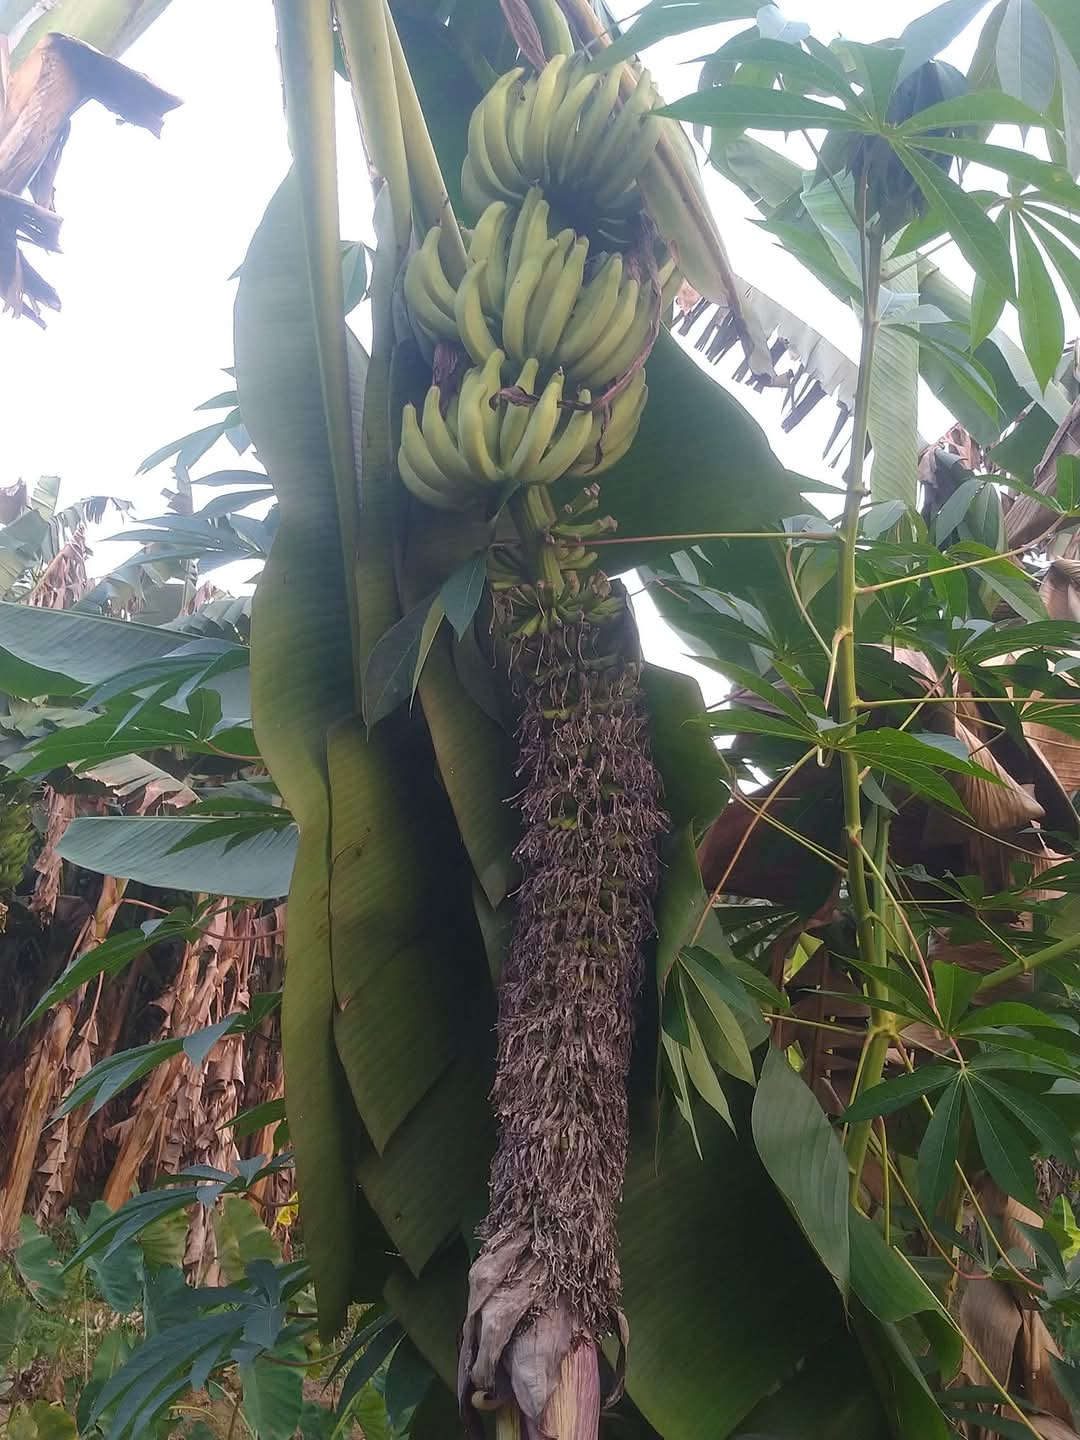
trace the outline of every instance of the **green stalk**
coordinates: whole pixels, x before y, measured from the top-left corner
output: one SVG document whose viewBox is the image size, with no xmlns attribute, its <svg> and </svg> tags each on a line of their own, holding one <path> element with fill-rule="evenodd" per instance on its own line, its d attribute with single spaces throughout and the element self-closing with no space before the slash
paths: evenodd
<svg viewBox="0 0 1080 1440">
<path fill-rule="evenodd" d="M 413 203 L 422 233 L 437 223 L 441 228 L 439 251 L 448 280 L 456 286 L 465 274 L 466 253 L 458 222 L 453 210 L 394 20 L 388 6 L 384 2 L 383 11 L 397 91 L 397 98 L 412 186 Z"/>
<path fill-rule="evenodd" d="M 872 230 L 864 242 L 862 335 L 850 465 L 841 531 L 840 586 L 836 643 L 838 717 L 841 725 L 855 725 L 859 704 L 855 661 L 856 575 L 856 551 L 861 503 L 864 497 L 864 472 L 872 373 L 879 326 L 878 313 L 882 243 L 880 232 Z M 865 964 L 875 962 L 875 939 L 863 855 L 859 761 L 855 754 L 841 751 L 849 892 L 856 919 L 860 953 Z"/>
<path fill-rule="evenodd" d="M 880 1083 L 895 1024 L 890 1013 L 871 1006 L 868 1038 L 864 1046 L 852 1091 L 852 1101 L 861 1093 Z M 882 918 L 888 915 L 889 899 L 885 878 L 888 854 L 889 814 L 882 809 L 878 809 L 875 816 L 876 823 L 874 841 L 874 913 Z M 861 1179 L 873 1127 L 873 1118 L 853 1123 L 848 1134 L 846 1147 L 851 1169 L 849 1192 L 851 1204 L 858 1205 Z M 875 924 L 871 918 L 870 922 L 874 946 L 873 963 L 884 966 L 887 962 L 887 929 L 880 920 Z M 883 998 L 883 986 L 875 979 L 870 982 L 871 998 Z"/>
<path fill-rule="evenodd" d="M 392 212 L 395 256 L 394 277 L 407 252 L 411 236 L 411 196 L 408 167 L 393 59 L 387 31 L 384 0 L 336 0 L 335 6 L 346 64 L 364 139 L 371 162 L 388 187 Z"/>
<path fill-rule="evenodd" d="M 984 977 L 977 988 L 977 993 L 983 993 L 1052 961 L 1063 957 L 1080 947 L 1080 932 L 1060 940 L 1031 955 L 1019 959 Z"/>
<path fill-rule="evenodd" d="M 879 328 L 878 317 L 883 237 L 877 228 L 865 229 L 866 202 L 864 189 L 861 209 L 864 220 L 862 243 L 862 323 L 858 382 L 854 413 L 851 459 L 840 536 L 841 544 L 836 649 L 838 717 L 841 725 L 855 726 L 859 705 L 856 666 L 855 631 L 857 593 L 856 554 L 861 506 L 864 496 L 865 456 L 874 361 Z M 860 957 L 866 965 L 880 963 L 879 943 L 884 944 L 883 927 L 874 923 L 864 858 L 859 759 L 852 753 L 841 752 L 841 760 L 849 894 L 855 917 Z M 871 1007 L 870 1026 L 852 1097 L 880 1082 L 889 1045 L 891 1025 L 888 1015 Z M 853 1205 L 858 1203 L 862 1175 L 873 1123 L 866 1120 L 852 1125 L 845 1143 L 851 1169 L 849 1194 Z M 879 813 L 875 839 L 882 854 L 877 873 L 884 877 L 888 834 L 885 816 Z M 872 997 L 879 987 L 872 984 Z"/>
</svg>

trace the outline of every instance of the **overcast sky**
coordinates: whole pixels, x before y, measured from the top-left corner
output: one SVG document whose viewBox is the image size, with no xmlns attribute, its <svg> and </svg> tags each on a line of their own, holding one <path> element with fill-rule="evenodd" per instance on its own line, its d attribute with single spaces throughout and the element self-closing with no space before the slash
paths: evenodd
<svg viewBox="0 0 1080 1440">
<path fill-rule="evenodd" d="M 229 384 L 219 369 L 231 364 L 231 314 L 235 283 L 229 280 L 288 161 L 270 0 L 176 0 L 124 58 L 184 101 L 166 120 L 160 141 L 90 106 L 76 116 L 56 185 L 64 254 L 44 257 L 40 266 L 62 296 L 63 308 L 43 332 L 28 321 L 0 323 L 0 395 L 4 396 L 0 484 L 58 473 L 64 500 L 102 492 L 130 497 L 144 515 L 157 512 L 160 489 L 172 479 L 167 466 L 141 479 L 134 472 L 143 456 L 201 423 L 191 408 Z M 740 193 L 714 175 L 709 187 L 736 270 L 854 354 L 857 331 L 853 317 L 748 221 L 752 210 Z M 874 39 L 932 7 L 928 0 L 893 0 L 886 6 L 852 0 L 789 0 L 787 19 L 809 19 L 818 38 Z M 785 463 L 811 476 L 836 413 L 826 402 L 793 437 L 779 431 L 779 400 L 738 387 L 739 397 L 765 426 Z M 339 104 L 343 234 L 370 240 L 365 169 L 346 93 Z M 696 68 L 682 62 L 708 51 L 734 27 L 662 46 L 645 56 L 668 99 L 694 89 Z M 946 418 L 937 403 L 925 396 L 920 419 L 927 436 L 939 434 Z M 120 555 L 116 547 L 99 545 L 95 568 L 108 568 Z M 236 460 L 225 446 L 202 462 L 206 470 Z M 961 62 L 973 43 L 969 35 L 955 47 Z"/>
</svg>

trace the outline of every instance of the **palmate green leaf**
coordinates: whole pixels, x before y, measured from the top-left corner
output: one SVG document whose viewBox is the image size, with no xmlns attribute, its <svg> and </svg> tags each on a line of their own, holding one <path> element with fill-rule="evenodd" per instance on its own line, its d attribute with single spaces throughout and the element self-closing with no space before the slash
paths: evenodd
<svg viewBox="0 0 1080 1440">
<path fill-rule="evenodd" d="M 957 1075 L 939 1097 L 919 1148 L 917 1161 L 918 1192 L 926 1214 L 930 1218 L 935 1214 L 952 1179 L 958 1151 L 962 1103 L 963 1080 Z"/>
<path fill-rule="evenodd" d="M 1031 231 L 1015 211 L 1011 219 L 1016 249 L 1020 328 L 1025 351 L 1037 378 L 1044 389 L 1054 375 L 1064 347 L 1064 319 L 1054 284 Z"/>
<path fill-rule="evenodd" d="M 873 453 L 870 475 L 870 493 L 873 501 L 896 501 L 910 509 L 916 505 L 918 485 L 918 339 L 892 325 L 884 325 L 879 332 L 870 389 L 869 430 Z M 890 282 L 898 293 L 914 296 L 913 303 L 917 305 L 919 285 L 917 268 L 913 263 Z"/>
<path fill-rule="evenodd" d="M 965 1012 L 980 983 L 982 977 L 976 972 L 959 966 L 936 961 L 932 967 L 935 998 L 944 1033 L 949 1034 Z"/>
<path fill-rule="evenodd" d="M 599 48 L 591 61 L 591 70 L 604 70 L 639 53 L 661 40 L 704 27 L 727 21 L 754 17 L 761 7 L 755 0 L 685 0 L 651 0 L 640 11 L 633 25 L 623 34 L 614 38 L 610 46 Z"/>
<path fill-rule="evenodd" d="M 1019 1121 L 1034 1137 L 1041 1149 L 1056 1156 L 1069 1166 L 1075 1163 L 1077 1146 L 1065 1125 L 1046 1103 L 1025 1091 L 984 1074 L 971 1077 L 971 1082 L 977 1088 L 987 1092 Z"/>
<path fill-rule="evenodd" d="M 788 131 L 806 128 L 871 133 L 875 126 L 867 116 L 817 101 L 791 91 L 739 84 L 726 86 L 688 96 L 656 112 L 682 121 L 725 129 L 747 129 Z"/>
<path fill-rule="evenodd" d="M 1036 236 L 1047 253 L 1053 266 L 1064 285 L 1074 306 L 1080 305 L 1080 257 L 1051 227 L 1056 221 L 1059 230 L 1062 218 L 1054 212 L 1027 205 L 1024 211 L 1024 221 L 1032 235 Z M 1074 244 L 1080 241 L 1080 227 L 1077 227 L 1077 234 L 1070 236 Z"/>
<path fill-rule="evenodd" d="M 982 91 L 967 94 L 935 104 L 917 112 L 897 127 L 899 134 L 909 141 L 918 136 L 917 144 L 921 147 L 923 134 L 935 130 L 987 125 L 1008 124 L 1042 128 L 1046 123 L 1046 117 L 1022 102 L 999 91 Z"/>
<path fill-rule="evenodd" d="M 847 1292 L 850 1270 L 848 1222 L 848 1167 L 840 1143 L 813 1093 L 793 1071 L 785 1055 L 771 1046 L 767 1052 L 754 1099 L 752 1118 L 753 1137 L 760 1158 L 816 1252 L 843 1292 Z"/>
<path fill-rule="evenodd" d="M 1048 25 L 1035 0 L 1009 0 L 998 33 L 996 52 L 997 73 L 1003 90 L 1039 112 L 1047 110 L 1053 95 L 1056 66 L 1053 40 Z"/>
<path fill-rule="evenodd" d="M 704 1043 L 705 1049 L 722 1070 L 752 1086 L 755 1082 L 755 1074 L 747 1041 L 739 1021 L 728 1002 L 728 997 L 714 975 L 684 954 L 680 958 L 680 971 L 684 978 L 682 992 L 688 1011 L 688 1019 Z"/>
<path fill-rule="evenodd" d="M 352 1109 L 332 1044 L 333 993 L 329 941 L 330 819 L 325 741 L 331 724 L 354 709 L 348 606 L 343 568 L 330 560 L 339 554 L 337 501 L 318 376 L 319 366 L 296 188 L 291 178 L 276 192 L 242 267 L 235 314 L 236 371 L 242 408 L 281 505 L 281 523 L 254 599 L 252 615 L 252 706 L 260 750 L 300 830 L 286 937 L 287 975 L 282 1024 L 289 1073 L 288 1110 L 309 1228 L 306 1252 L 315 1272 L 322 1328 L 329 1334 L 339 1327 L 350 1299 L 354 1226 L 354 1178 L 347 1159 L 352 1145 Z"/>
<path fill-rule="evenodd" d="M 976 1078 L 964 1086 L 967 1105 L 974 1123 L 975 1134 L 982 1160 L 997 1184 L 1008 1194 L 1032 1206 L 1037 1205 L 1034 1174 L 1028 1145 L 1020 1131 L 1002 1108 Z"/>
<path fill-rule="evenodd" d="M 864 1120 L 893 1113 L 909 1105 L 924 1095 L 929 1095 L 943 1088 L 954 1079 L 955 1073 L 953 1067 L 931 1063 L 910 1073 L 878 1084 L 860 1094 L 844 1114 L 844 1122 Z"/>
<path fill-rule="evenodd" d="M 903 79 L 920 66 L 930 60 L 962 33 L 967 26 L 986 6 L 989 0 L 944 0 L 929 11 L 912 19 L 901 33 L 899 44 L 905 55 L 898 79 Z"/>
<path fill-rule="evenodd" d="M 918 185 L 931 208 L 941 214 L 955 243 L 976 272 L 986 275 L 988 281 L 1010 298 L 1015 295 L 1011 257 L 1001 233 L 977 202 L 949 177 L 907 143 L 894 146 L 901 161 Z"/>
</svg>

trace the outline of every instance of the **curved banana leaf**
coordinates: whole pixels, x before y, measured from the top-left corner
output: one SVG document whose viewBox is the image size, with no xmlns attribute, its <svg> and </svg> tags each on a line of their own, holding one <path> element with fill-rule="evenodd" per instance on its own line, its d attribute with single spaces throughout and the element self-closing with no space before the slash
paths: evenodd
<svg viewBox="0 0 1080 1440">
<path fill-rule="evenodd" d="M 0 601 L 0 688 L 21 696 L 62 696 L 74 694 L 89 685 L 99 685 L 127 670 L 155 661 L 179 649 L 186 642 L 175 631 L 107 618 L 74 610 L 58 610 Z"/>
<path fill-rule="evenodd" d="M 289 1077 L 287 1106 L 306 1212 L 307 1253 L 316 1277 L 321 1327 L 329 1334 L 341 1326 L 351 1295 L 355 1201 L 350 1159 L 355 1124 L 346 1085 L 334 1051 L 329 905 L 330 801 L 326 759 L 327 733 L 334 723 L 353 712 L 354 702 L 347 599 L 340 549 L 336 494 L 319 377 L 319 362 L 296 185 L 290 175 L 272 199 L 242 267 L 235 312 L 236 379 L 246 421 L 274 485 L 282 519 L 255 597 L 252 613 L 252 701 L 254 725 L 261 752 L 300 829 L 300 849 L 289 899 L 282 1032 Z"/>
<path fill-rule="evenodd" d="M 71 821 L 55 849 L 61 858 L 89 870 L 171 890 L 180 889 L 227 896 L 272 899 L 288 894 L 297 850 L 297 833 L 294 826 L 262 830 L 240 838 L 221 836 L 213 819 L 134 816 L 80 816 Z M 200 839 L 200 830 L 209 832 L 205 840 Z"/>
</svg>

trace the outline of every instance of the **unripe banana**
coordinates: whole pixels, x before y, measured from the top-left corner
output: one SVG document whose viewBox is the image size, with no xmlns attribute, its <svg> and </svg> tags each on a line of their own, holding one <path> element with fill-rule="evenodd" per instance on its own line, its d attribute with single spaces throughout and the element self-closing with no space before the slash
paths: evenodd
<svg viewBox="0 0 1080 1440">
<path fill-rule="evenodd" d="M 404 407 L 398 461 L 403 481 L 417 498 L 428 504 L 443 508 L 459 508 L 469 503 L 473 496 L 468 485 L 450 478 L 437 464 L 421 431 L 414 406 L 410 404 Z"/>
<path fill-rule="evenodd" d="M 590 441 L 593 425 L 593 414 L 587 409 L 571 412 L 529 478 L 533 484 L 552 484 L 563 476 L 581 457 L 584 448 Z M 591 399 L 590 392 L 586 389 L 579 392 L 578 401 L 587 407 Z"/>
<path fill-rule="evenodd" d="M 407 303 L 414 319 L 426 331 L 435 338 L 457 339 L 457 327 L 454 315 L 454 292 L 445 277 L 438 251 L 440 227 L 435 226 L 428 232 L 421 247 L 410 258 L 406 268 L 403 287 Z"/>
<path fill-rule="evenodd" d="M 617 65 L 609 67 L 603 82 L 583 111 L 576 135 L 567 147 L 565 154 L 557 159 L 557 179 L 564 181 L 580 173 L 591 160 L 593 153 L 618 102 L 621 67 Z"/>
<path fill-rule="evenodd" d="M 478 369 L 469 369 L 463 378 L 460 389 L 457 420 L 459 449 L 470 467 L 474 481 L 496 484 L 504 477 L 488 445 L 485 432 L 485 411 L 492 392 L 487 387 L 483 372 Z"/>
<path fill-rule="evenodd" d="M 542 362 L 557 354 L 561 357 L 559 343 L 574 307 L 582 292 L 582 283 L 588 252 L 588 240 L 583 237 L 576 240 L 567 257 L 547 302 L 546 308 L 540 316 L 532 351 Z M 530 305 L 528 324 L 532 328 L 533 310 L 537 302 L 535 296 Z"/>
<path fill-rule="evenodd" d="M 467 161 L 471 163 L 473 174 L 483 196 L 482 209 L 493 200 L 500 199 L 514 204 L 518 198 L 517 190 L 504 184 L 497 174 L 487 150 L 484 122 L 484 110 L 488 97 L 485 96 L 474 110 L 469 124 Z"/>
<path fill-rule="evenodd" d="M 502 368 L 505 356 L 501 350 L 494 350 L 481 369 L 480 380 L 483 397 L 481 407 L 485 442 L 489 451 L 493 457 L 498 457 L 500 417 L 496 397 L 502 386 Z"/>
<path fill-rule="evenodd" d="M 498 348 L 483 311 L 481 297 L 481 288 L 487 265 L 485 260 L 468 268 L 456 294 L 454 313 L 461 340 L 473 361 L 480 366 Z"/>
<path fill-rule="evenodd" d="M 533 186 L 527 193 L 517 214 L 509 246 L 505 282 L 508 292 L 526 255 L 535 253 L 549 238 L 548 225 L 549 207 L 540 188 Z"/>
<path fill-rule="evenodd" d="M 543 269 L 557 242 L 549 239 L 541 249 L 526 257 L 519 267 L 508 290 L 503 317 L 503 346 L 507 354 L 520 362 L 527 358 L 528 352 L 526 342 L 526 319 L 529 303 L 542 275 Z"/>
<path fill-rule="evenodd" d="M 657 325 L 659 297 L 651 284 L 647 284 L 642 287 L 632 321 L 622 341 L 611 350 L 602 352 L 596 363 L 608 372 L 606 378 L 615 379 L 622 376 L 641 355 Z"/>
<path fill-rule="evenodd" d="M 480 183 L 475 171 L 471 157 L 467 154 L 463 163 L 461 177 L 461 185 L 462 195 L 466 209 L 478 217 L 493 199 L 498 198 L 487 195 Z"/>
<path fill-rule="evenodd" d="M 531 407 L 525 404 L 515 404 L 509 401 L 503 401 L 504 410 L 501 422 L 499 438 L 499 458 L 504 469 L 508 471 L 510 463 L 519 445 L 529 420 Z M 517 388 L 530 395 L 534 393 L 540 365 L 535 357 L 530 357 L 524 363 L 516 381 Z"/>
<path fill-rule="evenodd" d="M 470 263 L 488 262 L 481 286 L 481 297 L 485 310 L 492 315 L 501 311 L 505 295 L 505 280 L 509 241 L 516 212 L 504 202 L 496 201 L 486 209 L 480 217 L 469 240 L 468 257 Z"/>
<path fill-rule="evenodd" d="M 560 341 L 560 359 L 567 368 L 578 360 L 602 338 L 618 303 L 622 283 L 623 263 L 621 254 L 607 256 L 602 265 L 584 286 Z"/>
<path fill-rule="evenodd" d="M 613 162 L 607 175 L 599 181 L 594 197 L 598 205 L 606 206 L 616 201 L 627 189 L 635 184 L 644 167 L 656 148 L 663 128 L 661 118 L 647 113 L 636 121 L 635 129 L 624 143 L 624 147 L 617 158 L 613 157 Z"/>
<path fill-rule="evenodd" d="M 527 484 L 531 482 L 531 475 L 551 441 L 559 421 L 559 407 L 562 395 L 564 380 L 563 371 L 557 370 L 545 388 L 533 409 L 521 440 L 510 462 L 509 468 L 511 477 Z"/>
<path fill-rule="evenodd" d="M 441 394 L 439 388 L 433 385 L 429 389 L 425 398 L 421 425 L 423 436 L 436 464 L 452 481 L 465 486 L 473 484 L 472 469 L 458 448 L 456 428 L 452 431 L 450 421 L 450 411 L 444 419 L 441 406 Z"/>
<path fill-rule="evenodd" d="M 594 385 L 611 378 L 614 373 L 607 365 L 608 358 L 613 354 L 627 336 L 634 321 L 640 293 L 640 283 L 632 276 L 622 284 L 616 306 L 608 326 L 597 342 L 574 363 L 567 366 L 568 377 Z"/>
<path fill-rule="evenodd" d="M 510 118 L 509 99 L 511 91 L 525 71 L 521 68 L 516 68 L 500 76 L 479 106 L 482 113 L 481 124 L 485 150 L 497 179 L 511 195 L 518 196 L 524 189 L 523 176 L 511 153 L 508 141 Z"/>
<path fill-rule="evenodd" d="M 608 416 L 595 416 L 591 434 L 581 452 L 580 458 L 565 472 L 572 476 L 594 477 L 615 464 L 629 449 L 635 439 L 648 394 L 644 369 L 637 372 L 629 384 L 612 402 Z"/>
<path fill-rule="evenodd" d="M 601 142 L 585 160 L 587 168 L 580 173 L 581 184 L 599 187 L 605 183 L 613 166 L 621 161 L 625 153 L 638 137 L 640 118 L 650 109 L 656 92 L 647 71 L 643 71 L 631 96 L 615 114 Z M 641 160 L 643 165 L 651 149 Z"/>
<path fill-rule="evenodd" d="M 573 230 L 565 229 L 554 238 L 554 247 L 547 256 L 538 283 L 529 301 L 525 325 L 525 352 L 544 360 L 536 344 L 540 326 L 551 302 L 576 237 Z"/>
<path fill-rule="evenodd" d="M 545 177 L 559 179 L 560 165 L 571 151 L 573 139 L 582 110 L 600 86 L 600 81 L 594 75 L 586 75 L 571 82 L 564 98 L 553 116 L 545 145 Z"/>
<path fill-rule="evenodd" d="M 540 179 L 544 174 L 546 140 L 557 108 L 566 94 L 568 61 L 566 55 L 558 54 L 551 59 L 537 77 L 536 86 L 528 128 L 524 136 L 525 173 L 529 180 Z"/>
<path fill-rule="evenodd" d="M 432 508 L 450 511 L 466 508 L 470 501 L 466 499 L 456 500 L 433 490 L 425 484 L 416 473 L 404 453 L 399 451 L 398 462 L 399 475 L 403 483 L 415 499 Z"/>
<path fill-rule="evenodd" d="M 508 103 L 509 117 L 507 134 L 511 155 L 517 168 L 524 178 L 525 170 L 525 138 L 531 118 L 532 107 L 536 90 L 535 78 L 524 82 L 520 81 L 511 91 Z"/>
</svg>

